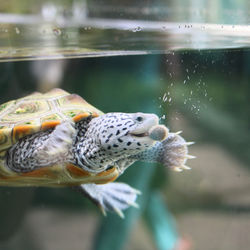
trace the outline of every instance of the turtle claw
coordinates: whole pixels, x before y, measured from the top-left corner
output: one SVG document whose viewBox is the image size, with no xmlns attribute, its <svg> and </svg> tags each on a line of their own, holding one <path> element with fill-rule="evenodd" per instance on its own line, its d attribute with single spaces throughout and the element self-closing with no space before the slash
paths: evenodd
<svg viewBox="0 0 250 250">
<path fill-rule="evenodd" d="M 182 172 L 184 170 L 180 167 L 173 167 L 173 171 L 178 172 Z"/>
<path fill-rule="evenodd" d="M 127 201 L 128 204 L 133 207 L 139 209 L 140 207 L 138 203 L 131 201 Z"/>
<path fill-rule="evenodd" d="M 119 209 L 119 208 L 115 207 L 113 208 L 115 213 L 121 218 L 124 219 L 125 217 L 124 213 Z"/>
<path fill-rule="evenodd" d="M 104 214 L 102 215 L 106 217 L 107 216 L 106 209 L 105 211 L 104 207 L 100 206 L 99 204 L 98 206 L 101 211 L 102 214 Z"/>
<path fill-rule="evenodd" d="M 188 166 L 184 165 L 181 166 L 183 170 L 191 170 L 192 168 Z"/>
<path fill-rule="evenodd" d="M 140 190 L 130 187 L 133 192 L 138 195 L 141 195 L 142 193 Z"/>
<path fill-rule="evenodd" d="M 94 184 L 84 184 L 75 188 L 79 191 L 84 194 L 92 200 L 100 209 L 105 217 L 107 211 L 114 212 L 122 218 L 126 217 L 122 211 L 126 209 L 131 206 L 138 208 L 138 204 L 135 202 L 137 195 L 141 193 L 139 190 L 135 189 L 124 183 L 114 182 L 116 183 L 109 183 L 100 185 Z"/>
<path fill-rule="evenodd" d="M 196 157 L 197 156 L 190 155 L 186 155 L 186 159 L 195 159 Z"/>
<path fill-rule="evenodd" d="M 174 170 L 172 171 L 178 172 L 182 172 L 184 170 L 191 170 L 191 168 L 190 167 L 185 165 L 180 165 L 182 166 L 176 166 L 172 168 Z"/>
<path fill-rule="evenodd" d="M 188 146 L 195 144 L 195 142 L 185 142 L 185 145 Z"/>
<path fill-rule="evenodd" d="M 178 135 L 182 133 L 184 131 L 178 131 L 173 134 Z"/>
</svg>

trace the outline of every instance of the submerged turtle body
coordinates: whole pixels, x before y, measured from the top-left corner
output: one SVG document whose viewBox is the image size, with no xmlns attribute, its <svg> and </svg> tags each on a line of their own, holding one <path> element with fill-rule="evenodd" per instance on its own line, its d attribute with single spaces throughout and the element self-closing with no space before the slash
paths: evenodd
<svg viewBox="0 0 250 250">
<path fill-rule="evenodd" d="M 60 89 L 54 89 L 45 94 L 37 93 L 0 105 L 0 186 L 46 186 L 50 187 L 61 186 L 73 186 L 95 202 L 105 214 L 106 210 L 113 211 L 123 216 L 122 211 L 130 206 L 136 206 L 135 202 L 138 191 L 124 183 L 112 182 L 118 177 L 132 164 L 136 161 L 158 162 L 177 171 L 190 168 L 185 165 L 186 160 L 194 157 L 187 155 L 187 145 L 190 145 L 177 133 L 168 133 L 168 129 L 163 125 L 159 125 L 159 118 L 153 114 L 136 113 L 132 114 L 126 113 L 110 113 L 104 114 L 76 94 L 72 94 Z"/>
<path fill-rule="evenodd" d="M 69 93 L 60 89 L 54 89 L 46 94 L 36 92 L 28 96 L 2 104 L 0 108 L 0 185 L 9 186 L 56 186 L 77 185 L 87 183 L 98 183 L 96 184 L 106 183 L 114 180 L 118 177 L 118 173 L 115 167 L 109 169 L 97 174 L 91 173 L 77 167 L 72 164 L 62 164 L 49 166 L 25 173 L 20 173 L 11 171 L 5 168 L 4 163 L 7 150 L 20 139 L 28 135 L 36 133 L 40 131 L 52 129 L 65 120 L 69 120 L 75 123 L 81 120 L 98 116 L 104 114 L 88 103 L 78 95 Z"/>
</svg>

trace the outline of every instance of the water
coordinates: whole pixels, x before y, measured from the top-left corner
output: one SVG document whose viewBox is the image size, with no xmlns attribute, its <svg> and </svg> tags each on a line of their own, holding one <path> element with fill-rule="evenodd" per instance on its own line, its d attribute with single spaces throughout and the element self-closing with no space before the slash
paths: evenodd
<svg viewBox="0 0 250 250">
<path fill-rule="evenodd" d="M 181 22 L 177 22 L 119 19 L 92 17 L 78 19 L 62 17 L 46 23 L 45 17 L 39 15 L 5 14 L 0 14 L 0 36 L 1 42 L 0 61 L 38 60 L 45 59 L 80 58 L 106 56 L 129 55 L 152 54 L 170 53 L 174 50 L 202 49 L 240 48 L 249 46 L 249 38 L 250 33 L 248 25 L 217 24 L 192 22 L 191 23 Z"/>
<path fill-rule="evenodd" d="M 187 163 L 193 170 L 179 174 L 170 172 L 160 167 L 148 167 L 152 171 L 156 171 L 149 194 L 155 189 L 160 190 L 171 211 L 175 216 L 179 234 L 188 236 L 189 241 L 204 249 L 211 249 L 203 246 L 204 242 L 213 241 L 214 248 L 225 244 L 225 249 L 232 249 L 227 244 L 241 244 L 247 247 L 248 239 L 246 234 L 249 224 L 249 99 L 248 50 L 234 50 L 202 51 L 188 51 L 174 52 L 167 54 L 136 56 L 46 61 L 10 62 L 1 64 L 1 86 L 2 92 L 1 97 L 3 101 L 19 97 L 36 90 L 45 91 L 53 85 L 81 95 L 91 103 L 105 112 L 111 111 L 134 112 L 140 111 L 157 113 L 172 131 L 183 130 L 183 135 L 187 140 L 196 141 L 195 145 L 190 147 L 190 153 L 197 156 L 197 160 L 191 160 Z M 4 202 L 1 211 L 5 219 L 1 231 L 1 239 L 6 240 L 1 249 L 15 249 L 15 244 L 23 245 L 23 249 L 51 249 L 52 246 L 67 249 L 74 244 L 76 249 L 86 243 L 85 250 L 97 242 L 92 238 L 97 227 L 97 221 L 101 216 L 97 209 L 79 195 L 68 189 L 2 189 L 1 195 Z M 140 202 L 146 203 L 147 190 L 141 182 L 145 165 L 139 164 L 127 170 L 122 179 L 141 189 L 143 193 Z M 141 240 L 149 237 L 146 227 L 140 224 L 128 230 L 134 234 L 131 240 L 126 240 L 127 249 L 135 249 L 137 244 L 144 247 Z M 115 216 L 108 215 L 105 220 L 108 226 Z M 145 239 L 148 249 L 155 244 L 150 239 Z M 50 72 L 52 66 L 55 77 L 42 77 Z M 139 210 L 132 209 L 126 214 L 129 219 L 130 214 Z M 223 228 L 227 228 L 227 235 L 223 235 Z M 28 234 L 29 245 L 25 240 Z M 215 230 L 213 236 L 208 233 Z M 151 174 L 144 179 L 151 179 Z M 211 226 L 208 221 L 214 221 Z"/>
<path fill-rule="evenodd" d="M 94 2 L 88 13 L 78 12 L 79 6 L 72 7 L 71 12 L 59 16 L 53 5 L 44 5 L 39 14 L 28 11 L 24 13 L 0 13 L 0 73 L 1 103 L 37 91 L 45 92 L 54 87 L 60 87 L 70 92 L 79 94 L 89 102 L 105 112 L 115 111 L 122 112 L 153 112 L 161 116 L 161 122 L 165 124 L 174 132 L 182 130 L 183 138 L 197 143 L 190 147 L 190 154 L 197 156 L 197 159 L 187 161 L 192 170 L 181 173 L 174 173 L 162 167 L 139 163 L 129 168 L 119 180 L 129 183 L 143 192 L 138 201 L 141 207 L 139 210 L 132 208 L 125 213 L 126 219 L 122 220 L 115 215 L 109 214 L 104 220 L 97 208 L 80 195 L 67 188 L 54 189 L 40 188 L 1 188 L 0 196 L 1 204 L 0 249 L 62 249 L 122 249 L 164 249 L 177 241 L 190 249 L 233 249 L 247 249 L 250 243 L 248 233 L 250 225 L 249 174 L 250 160 L 249 69 L 249 35 L 248 16 L 238 15 L 238 22 L 212 22 L 210 17 L 204 21 L 198 18 L 208 12 L 198 12 L 194 9 L 186 12 L 194 14 L 185 19 L 181 9 L 163 9 L 159 12 L 152 8 L 129 8 L 125 11 L 121 8 L 113 9 L 108 5 L 104 8 Z M 235 13 L 231 11 L 227 16 L 235 17 Z M 168 13 L 169 18 L 163 18 L 163 13 Z M 105 17 L 111 13 L 111 18 Z"/>
<path fill-rule="evenodd" d="M 32 24 L 5 23 L 1 25 L 0 36 L 2 44 L 0 56 L 0 61 L 51 59 L 70 58 L 124 55 L 133 55 L 158 53 L 168 53 L 173 50 L 194 49 L 208 49 L 248 47 L 249 43 L 248 38 L 249 34 L 249 30 L 248 26 L 225 25 L 192 23 L 188 24 L 180 23 L 173 23 L 121 20 L 115 20 L 91 19 L 87 25 L 73 24 L 69 28 L 62 25 L 40 25 L 37 19 L 37 25 L 32 22 Z"/>
</svg>

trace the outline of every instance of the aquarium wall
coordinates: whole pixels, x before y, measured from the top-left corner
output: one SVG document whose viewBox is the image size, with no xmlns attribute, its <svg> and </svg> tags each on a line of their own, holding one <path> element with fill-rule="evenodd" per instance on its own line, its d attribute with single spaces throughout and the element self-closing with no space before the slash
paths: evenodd
<svg viewBox="0 0 250 250">
<path fill-rule="evenodd" d="M 182 49 L 235 48 L 248 46 L 249 29 L 247 25 L 249 17 L 248 1 L 233 2 L 223 1 L 210 1 L 206 3 L 202 1 L 146 1 L 139 1 L 135 3 L 124 1 L 115 2 L 111 1 L 84 1 L 80 0 L 68 1 L 43 1 L 35 2 L 26 0 L 21 2 L 13 0 L 1 4 L 0 8 L 1 13 L 0 17 L 1 25 L 0 33 L 1 43 L 1 52 L 0 57 L 1 61 L 16 60 L 66 58 L 93 57 L 99 56 L 162 53 L 167 53 L 171 50 Z"/>
<path fill-rule="evenodd" d="M 250 15 L 248 1 L 136 1 L 45 1 L 11 0 L 0 4 L 0 104 L 26 96 L 36 91 L 44 93 L 56 87 L 78 95 L 103 112 L 154 113 L 160 118 L 160 123 L 166 125 L 171 133 L 177 133 L 187 141 L 189 158 L 185 164 L 191 169 L 177 172 L 160 164 L 137 162 L 131 166 L 118 178 L 117 182 L 124 182 L 141 191 L 137 201 L 139 208 L 131 207 L 124 211 L 124 220 L 114 213 L 102 214 L 98 207 L 81 194 L 68 187 L 0 187 L 1 212 L 0 249 L 7 250 L 19 249 L 32 250 L 68 249 L 101 250 L 141 250 L 194 250 L 198 249 L 247 250 L 250 243 L 248 235 L 250 224 L 249 178 L 250 154 L 250 110 L 249 97 L 250 89 L 249 60 Z"/>
</svg>

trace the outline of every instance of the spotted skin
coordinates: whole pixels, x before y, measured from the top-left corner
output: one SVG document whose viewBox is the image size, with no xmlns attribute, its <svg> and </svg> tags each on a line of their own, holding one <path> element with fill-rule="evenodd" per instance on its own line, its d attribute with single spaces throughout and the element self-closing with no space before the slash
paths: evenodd
<svg viewBox="0 0 250 250">
<path fill-rule="evenodd" d="M 73 149 L 75 157 L 75 164 L 80 166 L 85 169 L 87 169 L 92 172 L 101 172 L 111 165 L 115 165 L 123 159 L 126 161 L 129 157 L 147 149 L 155 143 L 155 141 L 147 137 L 147 138 L 132 136 L 130 132 L 137 130 L 142 134 L 144 130 L 147 131 L 154 125 L 158 123 L 158 118 L 154 115 L 138 113 L 133 114 L 117 113 L 109 113 L 93 119 L 89 122 L 88 128 L 84 137 L 81 137 L 76 145 Z M 146 120 L 144 121 L 137 121 L 138 117 Z M 124 167 L 119 166 L 119 171 L 122 172 Z M 143 127 L 146 123 L 146 128 Z"/>
<path fill-rule="evenodd" d="M 6 163 L 8 167 L 12 170 L 16 172 L 28 172 L 40 168 L 62 163 L 67 162 L 71 155 L 71 149 L 77 133 L 74 126 L 73 122 L 65 122 L 60 124 L 54 129 L 49 130 L 40 132 L 26 137 L 20 140 L 10 148 L 7 152 Z"/>
<path fill-rule="evenodd" d="M 134 114 L 114 113 L 109 113 L 95 118 L 87 118 L 82 120 L 74 125 L 66 122 L 60 124 L 53 130 L 42 131 L 26 137 L 20 140 L 9 149 L 7 154 L 6 161 L 7 166 L 12 170 L 16 172 L 28 172 L 43 167 L 65 162 L 69 162 L 87 171 L 95 173 L 99 173 L 114 165 L 123 159 L 127 161 L 129 157 L 143 151 L 156 142 L 150 138 L 144 139 L 139 137 L 131 136 L 130 132 L 141 127 L 144 129 L 144 124 L 139 118 L 144 117 L 146 126 L 146 132 L 153 125 L 157 124 L 158 120 L 156 116 L 151 117 L 152 115 L 138 113 Z M 124 172 L 121 168 L 119 172 Z"/>
<path fill-rule="evenodd" d="M 36 169 L 36 161 L 35 159 L 36 153 L 37 148 L 42 147 L 43 143 L 48 139 L 51 132 L 50 130 L 47 131 L 38 133 L 30 136 L 24 139 L 22 139 L 11 147 L 7 152 L 6 159 L 6 163 L 9 168 L 15 172 L 28 172 Z M 21 150 L 18 149 L 23 149 Z"/>
</svg>

